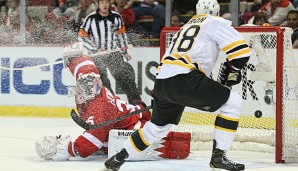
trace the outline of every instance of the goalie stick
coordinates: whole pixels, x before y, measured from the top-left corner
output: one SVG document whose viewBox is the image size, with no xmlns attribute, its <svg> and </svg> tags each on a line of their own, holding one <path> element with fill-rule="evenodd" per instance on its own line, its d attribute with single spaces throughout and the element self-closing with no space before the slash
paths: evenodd
<svg viewBox="0 0 298 171">
<path fill-rule="evenodd" d="M 110 53 L 117 52 L 121 52 L 125 50 L 132 49 L 133 47 L 134 46 L 130 44 L 125 47 L 112 49 L 111 50 L 99 51 L 95 53 L 88 55 L 91 57 L 96 57 L 104 55 L 109 55 Z"/>
<path fill-rule="evenodd" d="M 137 110 L 122 116 L 116 118 L 108 121 L 93 125 L 87 123 L 79 117 L 75 110 L 73 108 L 71 111 L 71 116 L 75 123 L 86 130 L 92 130 L 100 128 L 108 125 L 122 120 L 129 117 L 139 113 L 143 112 L 147 110 L 152 109 L 152 106 L 147 106 L 147 107 Z"/>
<path fill-rule="evenodd" d="M 22 68 L 14 68 L 4 67 L 0 66 L 0 69 L 5 70 L 16 71 L 20 71 L 24 70 L 40 68 L 40 67 L 44 67 L 57 64 L 63 63 L 65 65 L 63 61 L 64 60 L 59 60 L 57 61 L 45 64 L 36 65 L 34 66 L 30 66 Z M 118 52 L 118 51 L 120 52 L 124 50 L 132 49 L 133 47 L 133 45 L 129 44 L 126 47 L 118 48 L 107 51 L 98 52 L 90 55 L 90 57 L 97 57 L 102 55 L 106 55 L 114 52 Z"/>
<path fill-rule="evenodd" d="M 76 42 L 78 43 L 70 44 L 65 46 L 62 55 L 63 53 L 63 64 L 64 68 L 67 68 L 69 65 L 70 61 L 77 57 L 81 55 L 83 55 L 83 49 L 84 47 L 82 42 Z M 88 56 L 92 58 L 97 58 L 99 57 L 108 55 L 114 52 L 122 52 L 129 49 L 133 48 L 133 45 L 129 44 L 125 47 L 112 49 L 110 50 L 99 51 L 89 54 Z"/>
</svg>

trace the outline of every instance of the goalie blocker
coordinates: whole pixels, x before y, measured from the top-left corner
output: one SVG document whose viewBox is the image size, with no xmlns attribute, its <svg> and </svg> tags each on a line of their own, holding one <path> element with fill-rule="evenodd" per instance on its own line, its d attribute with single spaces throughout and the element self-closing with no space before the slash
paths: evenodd
<svg viewBox="0 0 298 171">
<path fill-rule="evenodd" d="M 163 158 L 176 159 L 183 159 L 189 156 L 190 151 L 190 147 L 191 135 L 189 132 L 169 132 L 168 135 L 159 142 L 155 143 L 150 146 L 145 150 L 141 152 L 140 152 L 138 156 L 129 156 L 128 160 L 155 160 Z M 124 141 L 135 131 L 131 130 L 116 130 L 112 129 L 114 130 L 110 130 L 109 134 L 108 153 L 108 158 L 112 157 L 114 155 L 122 149 Z"/>
</svg>

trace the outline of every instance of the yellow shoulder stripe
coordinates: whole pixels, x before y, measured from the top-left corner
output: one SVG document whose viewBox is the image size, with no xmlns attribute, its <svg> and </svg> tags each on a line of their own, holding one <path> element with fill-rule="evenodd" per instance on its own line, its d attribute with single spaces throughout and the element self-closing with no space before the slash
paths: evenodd
<svg viewBox="0 0 298 171">
<path fill-rule="evenodd" d="M 245 44 L 247 42 L 244 40 L 240 40 L 236 41 L 222 48 L 222 51 L 226 52 L 227 50 L 231 49 L 236 46 L 241 44 Z"/>
</svg>

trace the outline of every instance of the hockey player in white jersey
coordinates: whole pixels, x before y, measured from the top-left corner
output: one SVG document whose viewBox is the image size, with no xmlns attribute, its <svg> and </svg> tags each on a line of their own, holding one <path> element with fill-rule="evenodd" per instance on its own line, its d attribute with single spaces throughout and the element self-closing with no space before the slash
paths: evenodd
<svg viewBox="0 0 298 171">
<path fill-rule="evenodd" d="M 171 45 L 164 55 L 157 70 L 157 74 L 153 92 L 153 108 L 152 119 L 146 123 L 142 129 L 139 129 L 132 134 L 128 140 L 124 142 L 124 148 L 118 153 L 105 162 L 106 169 L 118 170 L 128 157 L 133 156 L 147 148 L 151 144 L 166 136 L 173 124 L 178 124 L 182 115 L 185 106 L 191 107 L 205 111 L 213 112 L 219 110 L 220 114 L 217 115 L 215 122 L 213 147 L 210 165 L 211 168 L 216 168 L 228 170 L 245 170 L 244 164 L 235 163 L 227 158 L 226 153 L 230 148 L 237 129 L 242 105 L 242 99 L 240 94 L 228 88 L 241 82 L 241 70 L 248 61 L 251 53 L 249 47 L 243 37 L 231 26 L 231 22 L 222 18 L 217 16 L 219 13 L 219 6 L 217 0 L 199 0 L 196 6 L 197 11 L 197 15 L 193 16 L 174 36 Z M 225 52 L 227 57 L 221 71 L 218 82 L 210 78 L 211 72 L 219 56 L 220 51 Z"/>
</svg>

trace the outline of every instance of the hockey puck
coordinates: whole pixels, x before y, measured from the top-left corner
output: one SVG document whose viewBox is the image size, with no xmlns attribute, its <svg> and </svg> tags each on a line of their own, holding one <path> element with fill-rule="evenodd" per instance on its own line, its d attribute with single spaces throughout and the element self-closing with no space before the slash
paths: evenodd
<svg viewBox="0 0 298 171">
<path fill-rule="evenodd" d="M 262 111 L 258 110 L 256 110 L 254 114 L 256 118 L 258 118 L 262 117 Z"/>
</svg>

